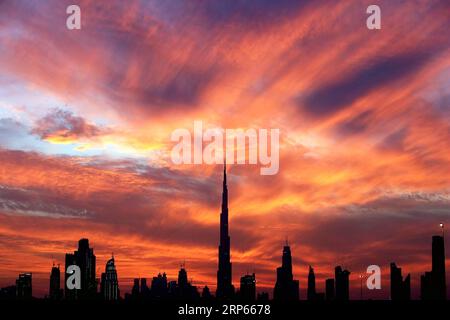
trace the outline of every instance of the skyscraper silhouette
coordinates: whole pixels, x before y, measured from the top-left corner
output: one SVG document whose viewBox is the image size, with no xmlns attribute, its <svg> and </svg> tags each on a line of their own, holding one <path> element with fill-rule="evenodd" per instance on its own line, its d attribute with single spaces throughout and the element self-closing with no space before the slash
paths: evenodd
<svg viewBox="0 0 450 320">
<path fill-rule="evenodd" d="M 312 301 L 316 300 L 316 294 L 315 277 L 314 270 L 310 265 L 309 267 L 308 282 L 307 295 L 307 299 Z"/>
<path fill-rule="evenodd" d="M 436 295 L 437 299 L 442 300 L 446 300 L 446 283 L 445 260 L 445 255 L 444 236 L 432 236 L 432 271 L 434 280 L 434 284 L 436 289 Z"/>
<path fill-rule="evenodd" d="M 220 243 L 218 249 L 218 263 L 216 296 L 220 299 L 228 299 L 233 297 L 234 293 L 234 288 L 232 284 L 232 266 L 230 256 L 230 240 L 228 226 L 228 193 L 226 175 L 226 163 L 224 169 L 223 189 L 222 196 L 222 205 L 220 217 Z"/>
<path fill-rule="evenodd" d="M 60 268 L 58 264 L 57 268 L 54 264 L 51 270 L 50 280 L 49 291 L 49 298 L 53 300 L 58 300 L 62 298 L 62 290 L 60 286 Z"/>
<path fill-rule="evenodd" d="M 141 278 L 140 281 L 140 296 L 145 299 L 150 297 L 150 289 L 147 284 L 147 279 L 145 278 Z M 139 294 L 139 278 L 138 281 L 138 285 L 137 283 L 138 291 L 138 296 Z"/>
<path fill-rule="evenodd" d="M 168 293 L 168 285 L 166 273 L 160 274 L 162 273 L 158 273 L 158 275 L 152 279 L 151 286 L 151 290 L 150 290 L 152 298 L 158 298 L 156 299 L 166 298 Z"/>
<path fill-rule="evenodd" d="M 212 299 L 212 295 L 208 287 L 209 286 L 205 286 L 202 291 L 201 297 L 202 299 L 207 301 Z"/>
<path fill-rule="evenodd" d="M 93 249 L 89 247 L 89 239 L 80 239 L 78 243 L 78 250 L 71 254 L 66 254 L 65 265 L 65 270 L 71 265 L 76 265 L 80 268 L 81 274 L 81 289 L 77 290 L 78 289 L 69 290 L 67 287 L 67 279 L 69 275 L 65 272 L 65 296 L 67 299 L 90 298 L 94 298 L 97 293 L 96 266 L 96 257 L 94 254 Z"/>
<path fill-rule="evenodd" d="M 178 286 L 181 288 L 187 287 L 188 285 L 188 281 L 187 272 L 185 268 L 183 267 L 181 267 L 178 274 Z"/>
<path fill-rule="evenodd" d="M 299 281 L 293 279 L 292 266 L 292 260 L 290 248 L 287 242 L 283 249 L 282 262 L 282 266 L 277 269 L 277 278 L 274 290 L 274 300 L 290 301 L 299 300 Z"/>
<path fill-rule="evenodd" d="M 131 293 L 131 297 L 134 299 L 138 299 L 140 294 L 139 281 L 140 280 L 139 278 L 135 278 L 133 281 L 133 285 Z"/>
<path fill-rule="evenodd" d="M 342 266 L 337 266 L 335 269 L 335 299 L 341 301 L 345 301 L 349 300 L 349 278 L 350 272 L 347 270 L 342 270 Z"/>
<path fill-rule="evenodd" d="M 187 272 L 184 266 L 184 264 L 180 269 L 178 275 L 178 282 L 179 283 L 175 282 L 176 288 L 177 290 L 171 295 L 175 295 L 175 298 L 180 298 L 186 300 L 194 300 L 199 298 L 200 296 L 198 292 L 197 287 L 192 285 L 188 280 Z"/>
<path fill-rule="evenodd" d="M 432 236 L 432 268 L 431 272 L 425 272 L 425 274 L 421 276 L 421 299 L 426 300 L 446 300 L 446 285 L 445 262 L 444 236 Z"/>
<path fill-rule="evenodd" d="M 101 276 L 101 294 L 103 299 L 109 301 L 118 300 L 120 296 L 120 292 L 119 290 L 117 273 L 114 261 L 114 256 L 106 262 L 105 272 Z"/>
<path fill-rule="evenodd" d="M 410 300 L 410 275 L 408 274 L 404 281 L 403 278 L 401 268 L 398 268 L 395 263 L 391 263 L 390 267 L 391 295 L 391 300 Z"/>
<path fill-rule="evenodd" d="M 240 282 L 240 298 L 243 300 L 250 301 L 254 301 L 256 298 L 256 282 L 255 273 L 251 274 L 248 274 L 241 277 Z"/>
</svg>

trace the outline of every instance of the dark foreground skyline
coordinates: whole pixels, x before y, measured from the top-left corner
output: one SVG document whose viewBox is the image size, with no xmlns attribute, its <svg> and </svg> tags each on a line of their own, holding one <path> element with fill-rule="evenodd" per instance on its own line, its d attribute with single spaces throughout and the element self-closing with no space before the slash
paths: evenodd
<svg viewBox="0 0 450 320">
<path fill-rule="evenodd" d="M 169 280 L 165 272 L 159 273 L 148 283 L 146 278 L 134 278 L 132 290 L 121 297 L 114 255 L 109 259 L 99 279 L 96 273 L 96 257 L 88 239 L 79 239 L 77 251 L 65 255 L 65 270 L 53 264 L 50 275 L 48 293 L 45 298 L 55 300 L 98 300 L 115 301 L 120 299 L 131 300 L 201 300 L 211 301 L 215 299 L 223 301 L 231 300 L 266 301 L 272 298 L 276 301 L 296 301 L 303 299 L 314 301 L 350 301 L 350 279 L 351 271 L 338 266 L 334 267 L 335 276 L 326 280 L 322 285 L 317 285 L 313 267 L 309 266 L 308 280 L 304 282 L 307 287 L 307 297 L 300 297 L 299 280 L 294 279 L 291 249 L 287 241 L 282 250 L 281 266 L 276 269 L 276 281 L 272 292 L 262 291 L 257 294 L 257 277 L 256 273 L 242 275 L 237 291 L 232 282 L 231 243 L 228 228 L 228 190 L 225 165 L 223 173 L 222 200 L 220 219 L 220 231 L 218 255 L 217 285 L 215 295 L 207 285 L 200 289 L 188 280 L 188 274 L 184 264 L 180 268 L 177 280 Z M 436 235 L 432 237 L 432 249 L 431 270 L 423 273 L 420 278 L 420 300 L 447 300 L 444 224 L 441 224 L 442 236 Z M 402 270 L 393 261 L 390 266 L 390 300 L 411 300 L 411 275 L 402 275 Z M 27 300 L 32 298 L 32 273 L 20 273 L 14 285 L 1 288 L 0 299 L 12 299 Z M 80 268 L 80 289 L 68 289 L 68 279 L 71 275 L 64 271 L 74 264 Z M 361 294 L 359 299 L 364 300 L 365 279 L 360 274 L 360 286 Z"/>
<path fill-rule="evenodd" d="M 143 278 L 135 278 L 132 290 L 121 296 L 114 256 L 108 261 L 100 278 L 96 277 L 95 273 L 91 273 L 87 265 L 95 264 L 95 257 L 87 239 L 80 239 L 79 247 L 75 254 L 81 257 L 87 257 L 87 264 L 81 269 L 82 281 L 84 290 L 68 290 L 66 285 L 67 275 L 62 275 L 63 269 L 58 265 L 51 268 L 48 293 L 44 299 L 59 300 L 119 300 L 123 299 L 133 301 L 157 300 L 216 301 L 216 297 L 208 286 L 198 287 L 192 284 L 188 279 L 188 272 L 183 264 L 180 269 L 176 280 L 169 279 L 165 273 L 160 273 L 151 279 Z M 303 282 L 306 287 L 307 296 L 300 296 L 299 287 L 299 280 L 295 280 L 292 273 L 290 246 L 286 244 L 283 248 L 282 262 L 277 271 L 277 279 L 272 293 L 265 291 L 257 292 L 257 279 L 255 274 L 247 274 L 242 276 L 237 291 L 217 300 L 265 301 L 269 300 L 282 301 L 296 301 L 300 300 L 319 301 L 343 301 L 350 300 L 350 284 L 349 279 L 351 271 L 345 270 L 340 266 L 335 267 L 335 277 L 327 279 L 324 284 L 320 284 L 315 281 L 314 271 L 311 265 L 307 281 Z M 420 283 L 421 300 L 447 300 L 446 290 L 445 268 L 442 264 L 444 258 L 443 236 L 432 236 L 432 268 L 421 276 Z M 403 301 L 411 300 L 410 274 L 404 275 L 401 270 L 393 261 L 391 265 L 390 280 L 390 300 Z M 0 289 L 0 299 L 20 299 L 27 300 L 32 298 L 32 272 L 19 274 L 15 285 L 5 287 Z M 86 252 L 91 253 L 86 256 Z"/>
</svg>

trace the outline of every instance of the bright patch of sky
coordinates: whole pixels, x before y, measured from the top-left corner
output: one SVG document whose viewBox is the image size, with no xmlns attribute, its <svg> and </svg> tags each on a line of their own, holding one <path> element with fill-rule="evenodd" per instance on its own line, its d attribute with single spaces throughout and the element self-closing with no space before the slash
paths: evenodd
<svg viewBox="0 0 450 320">
<path fill-rule="evenodd" d="M 8 77 L 0 76 L 0 147 L 13 150 L 34 151 L 50 155 L 87 156 L 85 157 L 98 156 L 102 156 L 116 158 L 128 157 L 141 158 L 145 155 L 129 153 L 112 144 L 107 144 L 97 148 L 82 149 L 82 143 L 56 144 L 42 140 L 31 132 L 36 121 L 44 117 L 52 110 L 56 108 L 70 111 L 76 113 L 74 106 L 70 106 L 56 96 L 43 92 L 37 88 Z M 102 119 L 93 122 L 90 118 L 89 121 L 101 126 L 107 125 L 108 119 Z"/>
</svg>

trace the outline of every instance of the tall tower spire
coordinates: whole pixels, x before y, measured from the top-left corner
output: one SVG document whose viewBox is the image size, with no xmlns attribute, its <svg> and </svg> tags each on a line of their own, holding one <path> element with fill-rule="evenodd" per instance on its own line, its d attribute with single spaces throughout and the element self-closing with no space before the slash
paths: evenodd
<svg viewBox="0 0 450 320">
<path fill-rule="evenodd" d="M 223 175 L 224 175 L 223 182 L 222 201 L 221 221 L 221 226 L 220 230 L 222 235 L 222 216 L 222 215 L 226 215 L 227 216 L 223 218 L 227 220 L 225 222 L 224 220 L 226 227 L 226 233 L 228 236 L 228 192 L 226 174 L 226 160 L 224 160 L 224 164 Z M 221 240 L 222 238 L 222 236 L 221 235 Z"/>
<path fill-rule="evenodd" d="M 223 183 L 225 187 L 226 185 L 226 158 L 224 158 L 224 165 L 223 169 L 224 177 Z"/>
<path fill-rule="evenodd" d="M 234 292 L 234 289 L 232 283 L 232 267 L 230 259 L 230 240 L 228 226 L 228 192 L 226 176 L 226 163 L 224 159 L 224 176 L 223 181 L 222 202 L 220 218 L 220 241 L 218 251 L 218 260 L 217 283 L 217 287 L 216 296 L 219 298 L 231 298 Z"/>
</svg>

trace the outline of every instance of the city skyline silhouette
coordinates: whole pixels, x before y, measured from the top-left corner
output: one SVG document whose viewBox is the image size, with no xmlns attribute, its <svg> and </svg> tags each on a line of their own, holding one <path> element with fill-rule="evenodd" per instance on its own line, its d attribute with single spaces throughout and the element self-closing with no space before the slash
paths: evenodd
<svg viewBox="0 0 450 320">
<path fill-rule="evenodd" d="M 279 302 L 290 302 L 302 300 L 316 301 L 336 301 L 341 302 L 350 300 L 350 280 L 351 271 L 345 269 L 341 266 L 336 266 L 334 278 L 325 280 L 323 292 L 318 292 L 314 270 L 310 264 L 306 284 L 306 297 L 300 297 L 299 282 L 294 277 L 291 248 L 287 239 L 283 247 L 281 259 L 281 266 L 276 269 L 276 281 L 272 292 L 257 291 L 257 278 L 255 273 L 242 275 L 239 288 L 236 292 L 231 275 L 231 240 L 229 234 L 228 211 L 228 191 L 226 165 L 224 165 L 219 230 L 218 262 L 217 281 L 215 296 L 207 285 L 202 288 L 195 286 L 188 278 L 185 262 L 181 264 L 177 280 L 170 280 L 165 273 L 159 272 L 147 286 L 147 278 L 134 278 L 132 290 L 121 297 L 119 278 L 113 254 L 106 264 L 105 270 L 98 279 L 96 272 L 96 257 L 88 239 L 84 238 L 78 241 L 78 249 L 72 253 L 66 253 L 65 258 L 64 277 L 61 277 L 61 268 L 53 263 L 49 279 L 49 291 L 44 298 L 58 301 L 63 299 L 72 301 L 83 300 L 96 300 L 117 301 L 123 298 L 130 301 L 137 300 L 180 300 L 195 301 L 206 300 L 231 301 L 235 300 L 254 301 L 264 301 L 270 298 Z M 432 271 L 424 271 L 420 278 L 420 300 L 447 300 L 446 270 L 444 224 L 440 223 L 442 235 L 432 235 Z M 398 301 L 411 300 L 411 275 L 402 276 L 402 270 L 393 261 L 390 265 L 390 293 L 389 300 Z M 32 298 L 32 272 L 19 274 L 15 285 L 0 288 L 0 299 L 9 299 L 28 300 Z M 80 289 L 68 288 L 68 279 L 71 273 L 65 272 L 72 264 L 80 267 Z M 360 300 L 364 300 L 363 292 L 366 286 L 360 274 Z"/>
</svg>

